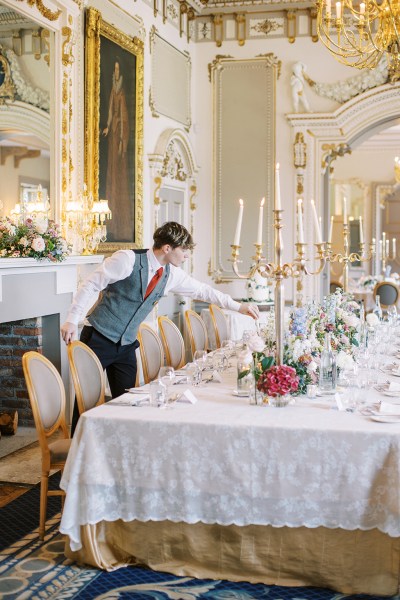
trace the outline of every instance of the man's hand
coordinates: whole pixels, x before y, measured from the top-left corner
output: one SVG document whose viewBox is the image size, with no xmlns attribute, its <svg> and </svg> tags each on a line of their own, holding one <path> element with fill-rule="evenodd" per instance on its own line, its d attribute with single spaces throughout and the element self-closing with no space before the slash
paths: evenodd
<svg viewBox="0 0 400 600">
<path fill-rule="evenodd" d="M 243 314 L 247 315 L 251 317 L 255 320 L 259 319 L 260 316 L 258 307 L 254 304 L 250 303 L 241 303 L 239 310 L 240 313 Z"/>
<path fill-rule="evenodd" d="M 61 334 L 62 338 L 67 345 L 73 341 L 77 339 L 77 326 L 74 324 L 70 322 L 65 322 L 61 327 Z"/>
</svg>

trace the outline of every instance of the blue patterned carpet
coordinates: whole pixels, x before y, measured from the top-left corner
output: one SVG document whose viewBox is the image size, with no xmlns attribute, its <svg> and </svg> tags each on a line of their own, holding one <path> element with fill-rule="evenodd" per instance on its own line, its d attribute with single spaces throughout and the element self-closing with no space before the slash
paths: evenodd
<svg viewBox="0 0 400 600">
<path fill-rule="evenodd" d="M 58 498 L 50 497 L 46 537 L 42 543 L 38 538 L 39 488 L 36 487 L 0 510 L 1 535 L 0 542 L 0 599 L 5 600 L 46 600 L 83 599 L 112 600 L 132 598 L 136 600 L 250 600 L 257 599 L 280 600 L 338 600 L 343 598 L 372 600 L 382 598 L 377 596 L 355 595 L 349 596 L 318 588 L 288 588 L 258 584 L 234 583 L 225 581 L 199 580 L 165 574 L 138 567 L 123 568 L 111 573 L 102 572 L 95 569 L 79 567 L 64 557 L 63 551 L 64 547 L 63 537 L 58 533 L 60 504 Z M 391 600 L 400 600 L 399 595 Z"/>
</svg>

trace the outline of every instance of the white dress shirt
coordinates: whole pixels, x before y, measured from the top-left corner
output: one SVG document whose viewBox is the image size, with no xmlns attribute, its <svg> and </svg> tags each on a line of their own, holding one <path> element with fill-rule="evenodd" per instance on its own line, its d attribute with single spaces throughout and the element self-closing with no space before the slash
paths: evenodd
<svg viewBox="0 0 400 600">
<path fill-rule="evenodd" d="M 109 257 L 85 280 L 76 293 L 66 319 L 69 322 L 77 325 L 83 318 L 96 301 L 100 292 L 105 289 L 108 285 L 124 279 L 130 275 L 135 263 L 136 254 L 130 250 L 119 250 Z M 165 288 L 164 295 L 173 292 L 195 299 L 210 303 L 214 303 L 224 308 L 238 311 L 241 305 L 228 295 L 218 291 L 207 284 L 198 281 L 189 275 L 181 268 L 170 264 L 170 274 Z M 151 248 L 147 253 L 149 267 L 148 278 L 148 283 L 161 266 Z"/>
</svg>

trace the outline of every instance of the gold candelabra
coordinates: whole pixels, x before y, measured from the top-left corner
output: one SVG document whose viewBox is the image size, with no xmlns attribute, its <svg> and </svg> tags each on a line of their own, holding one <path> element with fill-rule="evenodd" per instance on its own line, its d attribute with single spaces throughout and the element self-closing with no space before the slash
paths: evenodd
<svg viewBox="0 0 400 600">
<path fill-rule="evenodd" d="M 371 260 L 375 253 L 375 246 L 374 239 L 370 245 L 369 251 L 365 255 L 365 244 L 363 240 L 359 242 L 359 252 L 350 252 L 350 229 L 347 220 L 343 223 L 343 245 L 344 249 L 343 253 L 334 253 L 332 249 L 331 237 L 326 246 L 326 261 L 330 263 L 337 262 L 343 265 L 343 288 L 344 292 L 348 292 L 348 277 L 349 265 L 355 262 L 367 262 Z"/>
<path fill-rule="evenodd" d="M 255 243 L 255 249 L 254 264 L 248 273 L 244 274 L 239 272 L 239 253 L 241 246 L 236 243 L 231 245 L 232 250 L 231 259 L 233 270 L 238 278 L 247 279 L 254 276 L 256 272 L 268 279 L 275 281 L 275 290 L 274 294 L 275 306 L 276 355 L 276 363 L 279 365 L 283 363 L 283 341 L 284 319 L 284 280 L 290 277 L 297 278 L 302 274 L 317 275 L 323 270 L 326 260 L 325 242 L 316 243 L 316 254 L 315 258 L 319 263 L 315 271 L 310 270 L 306 265 L 305 246 L 301 229 L 300 241 L 296 243 L 296 256 L 292 263 L 282 263 L 283 244 L 281 231 L 282 227 L 282 216 L 283 210 L 274 208 L 273 212 L 274 216 L 274 262 L 268 262 L 262 252 L 263 244 Z"/>
<path fill-rule="evenodd" d="M 396 254 L 396 238 L 392 238 L 392 250 L 390 250 L 390 240 L 386 238 L 386 234 L 384 231 L 382 234 L 382 238 L 379 242 L 378 249 L 378 257 L 382 264 L 381 271 L 384 275 L 385 273 L 388 261 L 394 261 L 399 265 Z"/>
</svg>

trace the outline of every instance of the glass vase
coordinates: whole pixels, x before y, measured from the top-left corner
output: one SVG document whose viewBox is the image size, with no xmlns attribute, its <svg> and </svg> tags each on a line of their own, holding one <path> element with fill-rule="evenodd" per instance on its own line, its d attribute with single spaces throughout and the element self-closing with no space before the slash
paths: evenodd
<svg viewBox="0 0 400 600">
<path fill-rule="evenodd" d="M 287 395 L 279 395 L 274 397 L 270 397 L 269 400 L 269 405 L 278 408 L 280 408 L 288 406 L 291 400 L 291 398 L 290 394 L 285 394 Z"/>
</svg>

